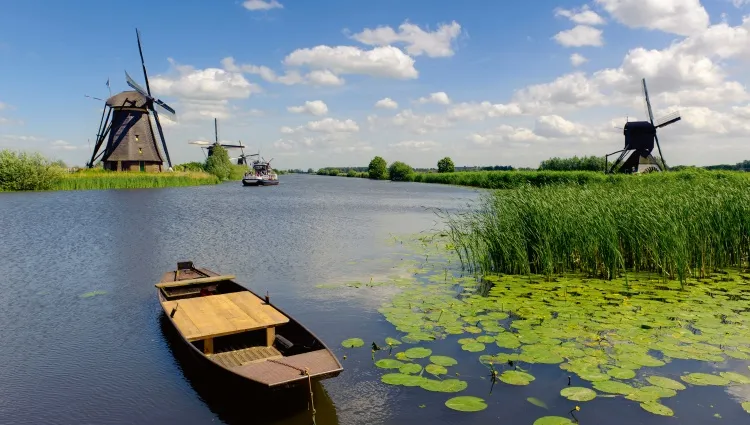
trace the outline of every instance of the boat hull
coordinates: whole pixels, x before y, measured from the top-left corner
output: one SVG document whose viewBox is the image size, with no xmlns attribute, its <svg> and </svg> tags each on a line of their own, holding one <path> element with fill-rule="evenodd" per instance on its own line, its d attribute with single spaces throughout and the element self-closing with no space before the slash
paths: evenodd
<svg viewBox="0 0 750 425">
<path fill-rule="evenodd" d="M 202 367 L 213 371 L 225 379 L 242 381 L 255 388 L 266 391 L 290 389 L 302 386 L 307 387 L 313 382 L 336 377 L 343 371 L 343 367 L 328 347 L 305 327 L 290 316 L 274 306 L 278 312 L 289 318 L 289 322 L 277 328 L 277 336 L 286 337 L 296 342 L 293 346 L 302 347 L 295 350 L 294 348 L 280 356 L 228 367 L 220 361 L 215 354 L 213 359 L 182 334 L 178 325 L 168 312 L 165 304 L 168 300 L 161 289 L 157 288 L 157 297 L 162 307 L 162 313 L 169 325 L 170 331 L 177 335 L 181 345 Z M 208 277 L 220 277 L 218 273 L 202 268 L 195 267 L 194 271 Z M 240 292 L 247 292 L 262 301 L 262 298 L 249 289 L 243 287 L 233 280 L 227 281 L 240 287 Z M 171 271 L 164 275 L 160 283 L 174 282 Z M 194 278 L 196 275 L 187 275 L 186 279 Z"/>
<path fill-rule="evenodd" d="M 243 186 L 256 186 L 260 185 L 260 181 L 257 179 L 243 179 L 242 182 Z"/>
<path fill-rule="evenodd" d="M 279 181 L 277 180 L 260 180 L 259 184 L 263 186 L 279 185 Z"/>
</svg>

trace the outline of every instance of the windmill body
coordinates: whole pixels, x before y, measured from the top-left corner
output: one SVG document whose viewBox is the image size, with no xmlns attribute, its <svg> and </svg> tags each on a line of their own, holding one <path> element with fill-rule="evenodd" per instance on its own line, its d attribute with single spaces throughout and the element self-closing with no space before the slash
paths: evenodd
<svg viewBox="0 0 750 425">
<path fill-rule="evenodd" d="M 96 162 L 100 161 L 104 169 L 116 171 L 165 171 L 164 160 L 171 171 L 171 162 L 156 106 L 166 114 L 174 117 L 176 111 L 161 100 L 152 97 L 142 53 L 140 35 L 136 30 L 146 86 L 145 90 L 125 72 L 127 84 L 134 90 L 119 92 L 105 101 L 96 141 L 88 167 L 92 168 Z M 152 113 L 158 132 L 158 140 L 151 121 Z M 158 143 L 161 139 L 161 149 Z"/>
<path fill-rule="evenodd" d="M 218 136 L 218 125 L 216 117 L 214 120 L 215 134 L 215 140 L 213 143 L 205 141 L 194 141 L 188 142 L 189 144 L 200 145 L 204 149 L 206 149 L 207 153 L 206 158 L 212 156 L 216 147 L 220 146 L 226 149 L 244 149 L 245 146 L 240 143 L 234 144 L 219 143 Z M 243 150 L 241 155 L 237 158 L 237 164 L 240 165 L 246 164 L 246 156 Z"/>
<path fill-rule="evenodd" d="M 631 173 L 637 173 L 645 171 L 663 171 L 661 166 L 652 153 L 655 146 L 658 150 L 662 165 L 667 166 L 662 155 L 656 129 L 664 127 L 681 119 L 678 111 L 663 117 L 655 122 L 646 85 L 645 79 L 642 79 L 642 85 L 649 121 L 638 121 L 626 122 L 623 131 L 625 141 L 623 149 L 608 155 L 620 154 L 616 161 L 615 160 L 608 172 Z"/>
</svg>

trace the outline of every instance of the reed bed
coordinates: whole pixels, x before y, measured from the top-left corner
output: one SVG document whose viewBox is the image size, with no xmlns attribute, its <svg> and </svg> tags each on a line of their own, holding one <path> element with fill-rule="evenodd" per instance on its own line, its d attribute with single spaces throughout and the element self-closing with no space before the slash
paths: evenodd
<svg viewBox="0 0 750 425">
<path fill-rule="evenodd" d="M 624 176 L 599 184 L 532 187 L 527 185 L 511 190 L 493 191 L 482 196 L 478 208 L 468 213 L 449 215 L 447 221 L 452 241 L 465 267 L 474 272 L 485 274 L 499 273 L 520 274 L 540 273 L 548 276 L 569 272 L 580 272 L 611 279 L 625 271 L 649 271 L 683 282 L 689 277 L 701 277 L 710 272 L 727 267 L 747 267 L 750 250 L 750 179 L 747 173 L 675 172 L 636 176 Z"/>
<path fill-rule="evenodd" d="M 606 175 L 602 172 L 582 171 L 477 171 L 442 173 L 412 173 L 410 180 L 416 182 L 446 184 L 475 187 L 489 189 L 513 189 L 528 185 L 537 187 L 561 184 L 573 184 L 580 185 L 618 181 L 625 177 L 621 175 Z"/>
<path fill-rule="evenodd" d="M 178 187 L 219 184 L 219 180 L 216 176 L 203 172 L 163 172 L 159 173 L 139 172 L 112 172 L 97 170 L 88 170 L 66 174 L 52 186 L 52 190 L 83 190 L 106 189 L 128 189 L 174 187 Z"/>
</svg>

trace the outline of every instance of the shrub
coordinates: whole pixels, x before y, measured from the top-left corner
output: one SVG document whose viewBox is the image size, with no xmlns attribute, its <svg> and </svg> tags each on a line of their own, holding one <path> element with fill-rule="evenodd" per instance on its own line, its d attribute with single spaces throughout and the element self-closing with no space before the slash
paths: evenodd
<svg viewBox="0 0 750 425">
<path fill-rule="evenodd" d="M 380 156 L 376 156 L 370 161 L 368 168 L 368 174 L 370 179 L 383 180 L 388 178 L 388 170 L 386 161 Z"/>
<path fill-rule="evenodd" d="M 221 146 L 213 146 L 212 155 L 207 158 L 205 166 L 205 170 L 209 173 L 214 175 L 221 180 L 227 180 L 230 178 L 232 165 L 229 158 L 227 150 Z"/>
<path fill-rule="evenodd" d="M 388 170 L 390 177 L 391 181 L 406 181 L 410 180 L 412 175 L 414 171 L 412 167 L 405 163 L 400 161 L 396 161 L 391 164 Z"/>
<path fill-rule="evenodd" d="M 50 190 L 61 179 L 65 171 L 60 167 L 55 165 L 38 153 L 15 152 L 8 150 L 4 150 L 0 152 L 0 191 L 39 190 Z"/>
</svg>

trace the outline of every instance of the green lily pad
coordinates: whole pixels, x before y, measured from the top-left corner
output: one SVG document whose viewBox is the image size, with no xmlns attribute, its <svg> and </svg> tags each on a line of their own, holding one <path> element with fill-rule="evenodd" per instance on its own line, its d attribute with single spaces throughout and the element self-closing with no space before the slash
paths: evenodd
<svg viewBox="0 0 750 425">
<path fill-rule="evenodd" d="M 406 355 L 404 352 L 397 352 L 399 353 L 395 353 L 395 358 L 399 360 L 405 361 L 409 361 L 410 359 Z"/>
<path fill-rule="evenodd" d="M 364 345 L 364 341 L 360 338 L 350 338 L 343 341 L 342 341 L 341 345 L 346 348 L 356 348 L 361 347 Z"/>
<path fill-rule="evenodd" d="M 498 378 L 502 382 L 513 385 L 527 385 L 531 382 L 535 380 L 534 376 L 525 372 L 518 371 L 512 370 L 511 372 L 510 370 L 502 373 Z"/>
<path fill-rule="evenodd" d="M 635 391 L 635 388 L 627 384 L 620 382 L 606 380 L 608 381 L 598 381 L 593 383 L 593 386 L 596 390 L 607 393 L 627 395 Z"/>
<path fill-rule="evenodd" d="M 441 381 L 439 380 L 426 379 L 420 386 L 422 388 L 429 391 L 438 392 L 452 393 L 459 392 L 465 390 L 468 386 L 467 382 L 456 379 L 446 379 Z"/>
<path fill-rule="evenodd" d="M 680 377 L 682 380 L 688 383 L 695 385 L 703 386 L 712 385 L 719 386 L 728 385 L 730 382 L 730 380 L 724 377 L 717 375 L 702 373 L 691 373 Z"/>
<path fill-rule="evenodd" d="M 430 364 L 425 367 L 425 371 L 433 375 L 442 375 L 447 373 L 447 369 L 445 367 L 438 365 L 434 364 Z"/>
<path fill-rule="evenodd" d="M 461 346 L 462 350 L 464 350 L 470 352 L 479 352 L 484 350 L 486 346 L 482 343 L 478 342 L 475 342 L 471 343 L 465 344 Z"/>
<path fill-rule="evenodd" d="M 470 396 L 460 396 L 449 399 L 445 402 L 445 406 L 451 409 L 464 412 L 475 412 L 483 410 L 487 408 L 486 402 L 482 399 L 478 397 Z"/>
<path fill-rule="evenodd" d="M 593 382 L 604 381 L 609 380 L 610 376 L 601 372 L 588 370 L 576 372 L 581 379 Z"/>
<path fill-rule="evenodd" d="M 635 378 L 636 374 L 633 370 L 629 369 L 619 368 L 614 368 L 607 371 L 607 374 L 612 377 L 618 379 L 630 379 Z"/>
<path fill-rule="evenodd" d="M 381 382 L 391 385 L 414 386 L 420 386 L 425 379 L 424 377 L 399 373 L 391 373 L 389 374 L 384 374 L 381 378 Z"/>
<path fill-rule="evenodd" d="M 664 416 L 673 416 L 674 414 L 672 410 L 668 407 L 661 404 L 657 402 L 648 402 L 644 403 L 640 403 L 640 406 L 645 410 L 651 413 Z"/>
<path fill-rule="evenodd" d="M 546 416 L 536 420 L 532 425 L 569 425 L 574 423 L 568 418 L 557 416 Z"/>
<path fill-rule="evenodd" d="M 536 406 L 546 409 L 548 409 L 548 407 L 545 402 L 535 397 L 528 397 L 527 400 L 530 403 Z"/>
<path fill-rule="evenodd" d="M 495 338 L 492 336 L 487 335 L 483 335 L 476 338 L 476 341 L 482 343 L 491 343 L 495 341 Z"/>
<path fill-rule="evenodd" d="M 397 339 L 389 337 L 388 336 L 385 340 L 386 345 L 392 346 L 396 346 L 402 344 L 400 343 L 402 342 Z"/>
<path fill-rule="evenodd" d="M 477 334 L 482 332 L 482 329 L 478 327 L 474 326 L 468 326 L 463 329 L 467 332 Z"/>
<path fill-rule="evenodd" d="M 732 382 L 740 384 L 750 384 L 750 377 L 734 372 L 720 372 L 720 376 L 721 376 L 727 379 Z"/>
<path fill-rule="evenodd" d="M 441 356 L 435 355 L 437 356 L 432 356 L 429 358 L 430 362 L 440 366 L 449 367 L 457 364 L 456 360 L 450 357 L 446 356 Z"/>
<path fill-rule="evenodd" d="M 735 350 L 727 350 L 723 352 L 726 355 L 733 358 L 743 360 L 750 360 L 750 354 Z"/>
<path fill-rule="evenodd" d="M 399 367 L 399 372 L 403 374 L 416 374 L 421 372 L 422 370 L 422 366 L 418 364 L 414 363 L 407 363 Z"/>
<path fill-rule="evenodd" d="M 746 401 L 746 402 L 741 403 L 742 408 L 747 412 L 750 413 L 750 401 Z"/>
<path fill-rule="evenodd" d="M 649 376 L 645 379 L 653 385 L 674 390 L 682 390 L 686 389 L 685 385 L 679 382 L 666 377 L 658 376 Z"/>
<path fill-rule="evenodd" d="M 425 358 L 432 354 L 432 350 L 430 349 L 419 347 L 410 348 L 404 352 L 407 357 L 412 359 L 416 359 Z"/>
<path fill-rule="evenodd" d="M 375 366 L 385 369 L 397 369 L 404 365 L 404 363 L 398 360 L 394 359 L 384 358 L 386 359 L 381 359 L 375 362 Z"/>
<path fill-rule="evenodd" d="M 580 401 L 580 402 L 593 400 L 596 396 L 596 392 L 588 388 L 582 387 L 567 387 L 560 390 L 560 395 L 570 400 L 575 401 Z"/>
</svg>

